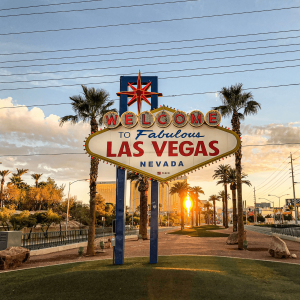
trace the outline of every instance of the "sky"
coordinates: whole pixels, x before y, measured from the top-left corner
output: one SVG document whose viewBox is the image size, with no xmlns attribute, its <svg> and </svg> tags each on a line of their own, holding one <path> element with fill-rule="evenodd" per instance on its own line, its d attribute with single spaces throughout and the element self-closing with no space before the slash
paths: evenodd
<svg viewBox="0 0 300 300">
<path fill-rule="evenodd" d="M 243 188 L 243 197 L 249 205 L 253 204 L 253 190 L 255 186 L 257 202 L 263 202 L 265 197 L 278 204 L 278 199 L 267 195 L 290 195 L 282 197 L 292 198 L 292 181 L 290 174 L 289 154 L 293 153 L 296 174 L 295 181 L 299 181 L 300 145 L 266 146 L 250 146 L 267 144 L 300 143 L 299 97 L 300 35 L 300 1 L 219 0 L 193 1 L 164 0 L 136 1 L 113 0 L 91 1 L 74 4 L 75 0 L 40 1 L 2 0 L 0 7 L 0 108 L 0 153 L 1 169 L 27 168 L 30 172 L 22 178 L 29 184 L 34 184 L 31 173 L 43 173 L 42 179 L 53 178 L 60 184 L 66 184 L 65 196 L 69 182 L 89 177 L 89 161 L 87 155 L 23 156 L 19 155 L 73 152 L 82 152 L 82 142 L 89 132 L 89 125 L 81 123 L 74 125 L 69 124 L 59 127 L 59 118 L 73 113 L 70 105 L 37 106 L 46 104 L 69 103 L 69 97 L 81 93 L 81 84 L 107 90 L 112 100 L 117 99 L 120 75 L 137 75 L 140 69 L 143 75 L 156 75 L 159 80 L 159 91 L 165 96 L 158 99 L 160 103 L 188 112 L 197 109 L 205 113 L 213 107 L 221 104 L 218 92 L 221 88 L 240 83 L 253 94 L 254 99 L 261 104 L 261 110 L 255 116 L 249 116 L 242 122 L 243 160 L 243 169 L 253 186 Z M 202 186 L 206 198 L 222 190 L 211 177 L 217 164 L 204 171 L 189 176 L 189 184 Z M 72 185 L 70 193 L 87 204 L 89 197 L 88 182 L 80 181 Z M 98 181 L 115 180 L 115 168 L 100 164 Z M 223 118 L 221 125 L 231 127 L 230 118 Z M 69 3 L 49 6 L 13 9 L 19 7 L 54 4 Z M 290 7 L 295 8 L 265 12 L 253 12 Z M 258 88 L 278 85 L 289 85 L 284 87 Z M 146 23 L 144 22 L 178 19 L 171 21 Z M 254 13 L 230 15 L 230 13 L 252 12 Z M 232 158 L 225 161 L 234 166 Z M 73 29 L 92 26 L 98 28 Z M 297 184 L 296 196 L 300 196 Z M 118 100 L 114 105 L 118 110 Z M 18 16 L 8 15 L 29 14 Z"/>
</svg>

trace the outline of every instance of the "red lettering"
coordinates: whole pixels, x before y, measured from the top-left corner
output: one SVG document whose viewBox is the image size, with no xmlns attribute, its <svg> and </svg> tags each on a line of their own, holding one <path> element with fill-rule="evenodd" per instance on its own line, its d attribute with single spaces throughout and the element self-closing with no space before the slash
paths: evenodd
<svg viewBox="0 0 300 300">
<path fill-rule="evenodd" d="M 177 146 L 174 146 L 175 144 L 177 145 L 178 143 L 178 141 L 169 141 L 168 156 L 178 156 L 178 153 L 174 153 L 174 150 L 177 150 Z"/>
<path fill-rule="evenodd" d="M 206 148 L 203 141 L 198 141 L 195 151 L 195 152 L 194 156 L 198 156 L 199 153 L 200 155 L 200 153 L 204 155 L 202 156 L 208 156 Z"/>
<path fill-rule="evenodd" d="M 184 150 L 184 146 L 186 145 L 193 146 L 193 143 L 189 141 L 185 141 L 183 142 L 179 145 L 179 153 L 183 156 L 188 156 L 192 155 L 192 154 L 194 150 L 194 148 L 192 147 L 186 147 L 186 149 L 185 150 L 189 152 L 185 152 Z"/>
<path fill-rule="evenodd" d="M 118 157 L 121 157 L 124 153 L 127 157 L 131 157 L 132 156 L 128 142 L 126 141 L 127 142 L 122 142 L 118 155 Z"/>
<path fill-rule="evenodd" d="M 133 115 L 132 114 L 129 114 L 125 115 L 125 125 L 132 125 L 133 123 L 132 119 Z"/>
<path fill-rule="evenodd" d="M 218 144 L 218 141 L 212 141 L 209 143 L 209 147 L 213 150 L 215 151 L 213 153 L 209 153 L 210 156 L 215 156 L 219 154 L 219 149 L 214 146 L 214 144 Z"/>
<path fill-rule="evenodd" d="M 153 146 L 155 151 L 157 155 L 157 156 L 161 156 L 166 146 L 167 142 L 168 141 L 164 141 L 162 144 L 161 148 L 159 149 L 158 145 L 156 141 L 152 141 Z"/>
<path fill-rule="evenodd" d="M 209 122 L 212 123 L 217 123 L 216 118 L 217 117 L 212 117 L 218 115 L 215 113 L 209 113 Z"/>
<path fill-rule="evenodd" d="M 112 143 L 113 142 L 109 141 L 107 143 L 107 157 L 116 157 L 116 154 L 113 154 L 112 151 Z"/>
<path fill-rule="evenodd" d="M 135 157 L 139 157 L 143 155 L 144 154 L 144 150 L 143 149 L 139 147 L 139 145 L 143 145 L 143 142 L 141 141 L 137 141 L 139 142 L 135 142 L 133 145 L 133 148 L 139 152 L 135 154 L 132 155 Z"/>
<path fill-rule="evenodd" d="M 177 114 L 175 117 L 175 122 L 178 124 L 180 124 L 184 122 L 185 120 L 185 119 L 184 115 L 180 114 Z M 182 117 L 182 121 L 178 121 L 177 119 L 179 116 Z"/>
<path fill-rule="evenodd" d="M 201 114 L 199 112 L 197 119 L 196 118 L 194 114 L 191 115 L 191 122 L 194 123 L 199 123 L 197 122 L 201 123 L 202 122 L 201 118 Z"/>
<path fill-rule="evenodd" d="M 115 115 L 115 119 L 113 119 L 113 115 L 110 116 L 110 120 L 108 117 L 108 114 L 106 117 L 108 125 L 111 125 L 111 122 L 113 122 L 113 125 L 116 125 L 117 117 L 119 116 Z"/>
<path fill-rule="evenodd" d="M 167 116 L 163 114 L 164 115 L 160 115 L 158 118 L 158 122 L 161 124 L 165 124 L 168 122 L 164 121 L 166 122 L 163 122 L 160 120 L 162 116 L 163 117 L 167 117 Z"/>
<path fill-rule="evenodd" d="M 143 114 L 142 117 L 142 124 L 147 125 L 147 124 L 151 124 L 151 122 L 146 122 L 145 118 L 145 114 Z"/>
</svg>

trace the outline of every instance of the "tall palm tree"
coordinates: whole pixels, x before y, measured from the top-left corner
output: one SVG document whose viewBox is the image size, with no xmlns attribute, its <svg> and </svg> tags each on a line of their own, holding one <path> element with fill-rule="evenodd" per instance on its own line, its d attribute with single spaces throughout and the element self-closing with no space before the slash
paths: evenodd
<svg viewBox="0 0 300 300">
<path fill-rule="evenodd" d="M 31 177 L 35 180 L 36 188 L 38 188 L 38 182 L 41 177 L 43 174 L 39 174 L 33 173 L 35 174 L 31 174 Z"/>
<path fill-rule="evenodd" d="M 237 230 L 237 215 L 236 202 L 236 198 L 237 180 L 236 171 L 235 169 L 230 167 L 228 174 L 228 184 L 230 185 L 230 189 L 232 192 L 232 196 L 233 214 L 233 231 L 236 232 Z M 245 184 L 249 186 L 251 186 L 251 182 L 250 181 L 245 179 L 248 175 L 247 175 L 244 173 L 243 172 L 241 177 L 242 179 L 242 183 Z"/>
<path fill-rule="evenodd" d="M 224 190 L 220 191 L 218 194 L 219 198 L 223 199 L 222 200 L 223 208 L 222 212 L 223 210 L 223 225 L 225 228 L 225 219 L 228 218 L 228 213 L 226 218 L 225 213 L 225 208 L 224 210 L 225 204 L 225 194 Z M 227 201 L 230 200 L 230 194 L 227 194 Z"/>
<path fill-rule="evenodd" d="M 2 178 L 1 181 L 1 188 L 0 203 L 0 207 L 3 207 L 3 189 L 5 181 L 5 177 L 9 174 L 12 173 L 8 170 L 2 170 L 1 172 L 0 170 L 0 174 Z"/>
<path fill-rule="evenodd" d="M 230 167 L 230 165 L 228 164 L 226 165 L 222 164 L 218 166 L 218 167 L 214 172 L 213 179 L 218 179 L 217 184 L 217 185 L 222 184 L 224 187 L 224 198 L 223 205 L 224 203 L 223 210 L 223 219 L 225 222 L 223 225 L 226 227 L 224 228 L 228 228 L 228 203 L 227 194 L 228 196 L 227 189 L 228 180 L 227 179 L 228 175 L 228 171 Z"/>
<path fill-rule="evenodd" d="M 145 240 L 147 239 L 147 213 L 148 205 L 147 207 L 148 201 L 148 195 L 149 183 L 148 179 L 144 176 L 137 174 L 133 172 L 128 172 L 127 177 L 127 179 L 131 181 L 135 181 L 135 187 L 139 189 L 138 190 L 140 193 L 140 204 L 139 208 L 140 212 L 140 221 L 139 234 L 142 235 L 142 239 Z"/>
<path fill-rule="evenodd" d="M 210 209 L 212 205 L 208 202 L 210 201 L 208 201 L 204 204 L 204 208 L 206 208 L 206 224 L 208 224 L 209 226 L 210 222 Z"/>
<path fill-rule="evenodd" d="M 204 194 L 204 193 L 203 189 L 199 186 L 193 186 L 195 187 L 191 187 L 191 189 L 190 189 L 195 196 L 195 205 L 194 205 L 196 213 L 196 226 L 199 226 L 200 217 L 199 208 L 199 194 Z"/>
<path fill-rule="evenodd" d="M 216 195 L 212 195 L 210 196 L 208 201 L 212 201 L 213 203 L 213 217 L 214 225 L 216 225 L 216 214 L 215 201 L 220 201 L 219 198 L 220 197 Z"/>
<path fill-rule="evenodd" d="M 108 111 L 117 111 L 111 108 L 115 101 L 109 101 L 109 94 L 103 89 L 88 88 L 82 84 L 83 95 L 78 95 L 70 97 L 72 108 L 76 115 L 69 115 L 65 116 L 60 119 L 60 127 L 67 122 L 71 122 L 71 124 L 75 124 L 81 121 L 85 122 L 89 122 L 91 127 L 91 134 L 98 131 L 98 125 L 102 125 L 102 121 L 103 117 Z M 95 203 L 96 193 L 96 183 L 98 174 L 98 170 L 99 160 L 95 158 L 91 157 L 90 164 L 90 200 L 89 223 L 88 242 L 87 251 L 87 255 L 95 255 L 95 247 L 94 243 L 95 231 L 95 209 L 96 201 Z"/>
<path fill-rule="evenodd" d="M 178 182 L 173 185 L 170 190 L 170 194 L 173 195 L 177 193 L 178 194 L 180 199 L 181 215 L 181 230 L 185 229 L 184 228 L 184 200 L 186 197 L 187 193 L 189 189 L 189 185 L 188 183 L 184 181 L 185 182 Z"/>
<path fill-rule="evenodd" d="M 21 175 L 22 176 L 28 172 L 28 169 L 18 169 L 17 167 L 17 173 L 12 173 L 13 176 L 18 178 L 21 179 Z"/>
<path fill-rule="evenodd" d="M 240 120 L 242 120 L 249 115 L 256 114 L 261 107 L 259 103 L 253 100 L 253 96 L 251 92 L 243 92 L 242 85 L 241 83 L 227 87 L 223 87 L 220 93 L 221 100 L 223 105 L 212 108 L 219 111 L 223 117 L 231 117 L 231 122 L 233 131 L 239 136 L 241 136 L 240 127 Z M 237 180 L 237 189 L 238 211 L 238 249 L 243 250 L 244 231 L 243 214 L 242 184 L 241 180 L 242 172 L 242 163 L 241 165 L 242 156 L 241 145 L 235 154 L 235 165 Z"/>
</svg>

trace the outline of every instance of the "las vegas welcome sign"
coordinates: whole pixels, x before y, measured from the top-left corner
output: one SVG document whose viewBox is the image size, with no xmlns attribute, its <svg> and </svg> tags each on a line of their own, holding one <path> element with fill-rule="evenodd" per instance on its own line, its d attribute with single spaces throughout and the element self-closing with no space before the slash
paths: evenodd
<svg viewBox="0 0 300 300">
<path fill-rule="evenodd" d="M 103 122 L 106 128 L 91 135 L 87 139 L 85 145 L 86 151 L 93 157 L 146 176 L 161 182 L 166 182 L 183 175 L 196 169 L 199 169 L 212 162 L 227 156 L 237 151 L 240 146 L 240 138 L 236 133 L 230 130 L 219 126 L 221 121 L 221 116 L 219 112 L 214 110 L 209 111 L 204 115 L 200 110 L 195 110 L 188 114 L 164 106 L 151 111 L 145 111 L 137 115 L 129 110 L 120 116 L 114 112 L 107 113 L 103 118 Z"/>
</svg>

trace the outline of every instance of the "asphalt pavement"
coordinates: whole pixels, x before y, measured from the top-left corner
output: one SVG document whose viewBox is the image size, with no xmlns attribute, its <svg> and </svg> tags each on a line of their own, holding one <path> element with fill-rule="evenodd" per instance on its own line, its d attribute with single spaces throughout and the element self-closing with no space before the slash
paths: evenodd
<svg viewBox="0 0 300 300">
<path fill-rule="evenodd" d="M 245 228 L 246 231 L 251 231 L 267 235 L 271 236 L 272 235 L 271 228 L 272 227 L 263 227 L 251 225 L 246 225 Z"/>
</svg>

